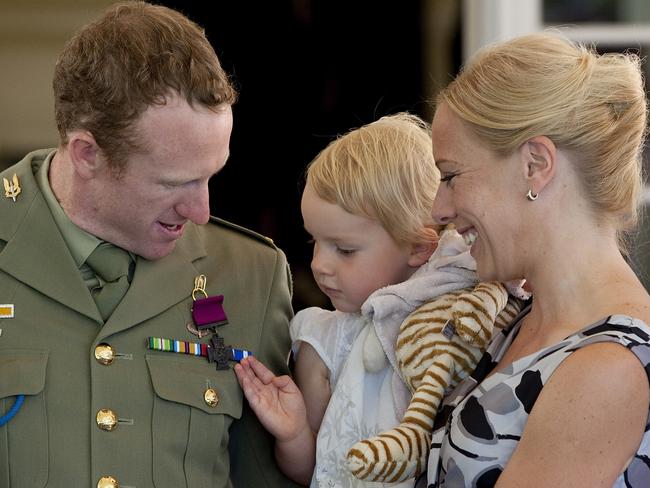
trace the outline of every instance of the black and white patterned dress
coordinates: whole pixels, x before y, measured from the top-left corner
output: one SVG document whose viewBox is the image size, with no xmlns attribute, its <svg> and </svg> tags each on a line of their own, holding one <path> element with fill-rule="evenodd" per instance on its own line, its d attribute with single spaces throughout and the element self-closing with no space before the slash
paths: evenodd
<svg viewBox="0 0 650 488">
<path fill-rule="evenodd" d="M 640 320 L 621 315 L 615 315 L 585 328 L 561 342 L 528 356 L 519 359 L 504 369 L 483 380 L 504 354 L 515 336 L 521 322 L 516 322 L 512 328 L 494 339 L 478 366 L 474 374 L 459 385 L 446 400 L 436 419 L 428 467 L 427 480 L 429 488 L 493 487 L 518 444 L 529 414 L 541 390 L 554 371 L 569 354 L 586 345 L 602 342 L 614 342 L 624 345 L 640 359 L 650 379 L 650 327 Z M 617 478 L 614 488 L 633 488 L 650 487 L 650 412 L 644 436 L 635 457 L 622 475 Z"/>
</svg>

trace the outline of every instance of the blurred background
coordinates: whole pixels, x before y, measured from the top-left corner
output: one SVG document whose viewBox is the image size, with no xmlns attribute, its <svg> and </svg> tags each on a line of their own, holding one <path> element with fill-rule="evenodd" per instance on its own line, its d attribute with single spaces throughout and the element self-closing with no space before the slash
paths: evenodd
<svg viewBox="0 0 650 488">
<path fill-rule="evenodd" d="M 594 44 L 599 51 L 634 51 L 644 57 L 650 45 L 650 1 L 633 0 L 404 0 L 398 3 L 367 0 L 173 1 L 156 2 L 178 9 L 202 26 L 241 93 L 234 110 L 235 121 L 229 163 L 211 184 L 211 213 L 252 229 L 273 239 L 287 254 L 295 281 L 294 310 L 314 305 L 329 307 L 328 301 L 314 284 L 309 267 L 311 248 L 302 226 L 299 205 L 305 165 L 337 135 L 391 113 L 409 111 L 430 120 L 434 95 L 452 79 L 464 61 L 481 45 L 553 26 L 563 29 L 569 37 Z M 52 68 L 65 41 L 79 28 L 113 2 L 109 0 L 0 0 L 0 169 L 14 163 L 32 149 L 57 146 L 51 90 Z M 646 217 L 636 241 L 632 260 L 647 288 L 650 284 L 650 227 Z M 650 203 L 650 190 L 646 190 L 646 208 Z"/>
</svg>

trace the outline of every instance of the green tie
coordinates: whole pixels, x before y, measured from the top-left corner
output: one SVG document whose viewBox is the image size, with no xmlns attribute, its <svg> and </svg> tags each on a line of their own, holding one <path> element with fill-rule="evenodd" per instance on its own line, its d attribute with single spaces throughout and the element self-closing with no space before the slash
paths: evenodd
<svg viewBox="0 0 650 488">
<path fill-rule="evenodd" d="M 128 289 L 130 283 L 129 276 L 130 266 L 132 261 L 128 252 L 107 242 L 101 242 L 85 261 L 105 284 L 92 288 L 91 293 L 96 303 L 103 320 L 106 321 L 120 302 Z"/>
</svg>

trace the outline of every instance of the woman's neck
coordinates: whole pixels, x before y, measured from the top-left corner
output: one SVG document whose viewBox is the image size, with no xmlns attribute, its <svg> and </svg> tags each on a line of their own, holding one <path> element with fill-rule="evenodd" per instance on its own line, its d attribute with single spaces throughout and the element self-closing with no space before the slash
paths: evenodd
<svg viewBox="0 0 650 488">
<path fill-rule="evenodd" d="M 591 324 L 614 314 L 632 315 L 646 321 L 650 320 L 650 298 L 635 274 L 620 254 L 615 246 L 600 245 L 590 249 L 567 250 L 565 254 L 548 254 L 558 257 L 552 262 L 545 261 L 537 270 L 533 270 L 527 278 L 533 294 L 533 302 L 530 313 L 524 318 L 518 335 L 512 346 L 519 349 L 518 355 L 522 356 L 531 353 L 558 342 Z"/>
</svg>

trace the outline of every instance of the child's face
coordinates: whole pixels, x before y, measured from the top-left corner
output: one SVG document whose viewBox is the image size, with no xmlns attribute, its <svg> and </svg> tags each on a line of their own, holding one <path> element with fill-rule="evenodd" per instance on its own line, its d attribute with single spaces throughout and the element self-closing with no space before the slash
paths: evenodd
<svg viewBox="0 0 650 488">
<path fill-rule="evenodd" d="M 308 183 L 303 194 L 301 207 L 305 229 L 313 237 L 314 247 L 311 265 L 314 277 L 319 287 L 329 298 L 336 309 L 345 312 L 358 312 L 369 295 L 380 288 L 406 280 L 417 268 L 420 263 L 412 266 L 413 259 L 413 246 L 397 244 L 378 221 L 349 213 L 337 205 L 324 201 L 316 193 Z"/>
</svg>

